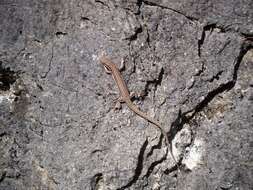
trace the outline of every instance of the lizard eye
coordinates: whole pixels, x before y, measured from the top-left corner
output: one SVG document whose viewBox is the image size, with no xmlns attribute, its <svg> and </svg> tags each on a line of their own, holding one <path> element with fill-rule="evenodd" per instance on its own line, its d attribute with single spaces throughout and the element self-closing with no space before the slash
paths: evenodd
<svg viewBox="0 0 253 190">
<path fill-rule="evenodd" d="M 109 66 L 104 65 L 104 67 L 107 73 L 111 73 L 111 68 L 107 67 Z"/>
</svg>

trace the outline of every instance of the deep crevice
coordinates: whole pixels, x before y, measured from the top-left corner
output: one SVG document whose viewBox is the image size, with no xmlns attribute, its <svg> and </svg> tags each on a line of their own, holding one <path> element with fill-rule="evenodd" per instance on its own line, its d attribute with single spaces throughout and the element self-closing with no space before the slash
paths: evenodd
<svg viewBox="0 0 253 190">
<path fill-rule="evenodd" d="M 137 0 L 136 4 L 138 8 L 138 10 L 136 14 L 136 15 L 140 15 L 141 14 L 141 10 L 140 10 L 143 3 L 143 0 Z"/>
<path fill-rule="evenodd" d="M 148 94 L 149 89 L 150 85 L 154 85 L 155 86 L 155 90 L 159 84 L 159 86 L 160 86 L 163 79 L 164 73 L 164 68 L 161 68 L 160 72 L 158 76 L 158 78 L 152 80 L 148 80 L 146 83 L 144 90 L 144 94 L 143 97 L 146 97 Z"/>
<path fill-rule="evenodd" d="M 140 150 L 140 152 L 138 158 L 137 165 L 135 170 L 133 178 L 125 185 L 117 189 L 118 190 L 123 190 L 130 187 L 131 186 L 139 179 L 139 177 L 141 174 L 143 167 L 144 153 L 148 144 L 148 140 L 146 139 L 143 145 Z"/>
<path fill-rule="evenodd" d="M 178 166 L 176 165 L 170 168 L 171 169 L 166 169 L 164 172 L 164 174 L 168 175 L 169 174 L 175 171 L 178 171 Z"/>
<path fill-rule="evenodd" d="M 253 44 L 250 44 L 244 43 L 241 48 L 240 52 L 236 60 L 235 60 L 233 77 L 232 80 L 226 83 L 219 86 L 219 87 L 208 93 L 204 100 L 199 103 L 199 104 L 195 106 L 195 108 L 189 111 L 182 113 L 180 109 L 178 116 L 174 122 L 172 123 L 171 128 L 168 134 L 170 134 L 168 136 L 170 143 L 171 143 L 177 133 L 183 129 L 184 124 L 189 123 L 196 114 L 201 111 L 219 94 L 230 90 L 234 87 L 237 80 L 237 75 L 240 64 L 244 56 L 247 52 L 249 50 L 253 48 Z M 176 167 L 183 165 L 182 164 L 182 158 L 181 158 L 176 166 L 169 171 L 169 170 L 165 173 L 169 173 L 177 169 Z M 190 114 L 190 115 L 187 114 L 191 113 Z"/>
<path fill-rule="evenodd" d="M 192 21 L 197 21 L 198 19 L 192 16 L 186 15 L 179 11 L 172 8 L 157 4 L 157 3 L 152 2 L 144 0 L 143 1 L 143 3 L 150 6 L 154 6 L 159 7 L 163 9 L 167 9 L 177 13 L 184 16 L 186 18 Z"/>
<path fill-rule="evenodd" d="M 8 134 L 4 131 L 5 132 L 0 132 L 0 137 L 3 137 L 7 135 Z"/>
<path fill-rule="evenodd" d="M 248 44 L 243 44 L 241 48 L 241 50 L 236 60 L 235 61 L 234 69 L 233 78 L 232 80 L 224 84 L 221 84 L 219 87 L 208 93 L 204 100 L 201 102 L 194 108 L 193 113 L 189 119 L 191 119 L 196 113 L 200 111 L 205 107 L 209 104 L 208 103 L 212 101 L 214 97 L 219 94 L 224 92 L 227 91 L 231 90 L 234 86 L 237 80 L 237 75 L 240 64 L 244 56 L 247 52 L 247 51 L 253 47 L 252 45 Z M 188 112 L 183 115 L 185 115 L 190 112 Z"/>
<path fill-rule="evenodd" d="M 216 23 L 210 23 L 212 24 L 208 24 L 204 26 L 202 32 L 201 37 L 198 41 L 198 56 L 201 57 L 201 48 L 205 40 L 206 36 L 206 32 L 209 31 L 211 32 L 216 28 L 220 29 L 221 32 L 226 32 L 227 30 L 227 29 L 220 27 L 218 27 Z M 226 43 L 224 48 L 217 53 L 221 53 L 225 48 L 228 44 Z M 230 44 L 230 41 L 229 42 Z"/>
<path fill-rule="evenodd" d="M 177 117 L 174 122 L 172 122 L 170 130 L 168 133 L 168 135 L 169 143 L 172 144 L 172 141 L 177 133 L 182 129 L 184 124 L 186 123 L 187 119 L 184 114 L 183 115 L 180 109 Z"/>
<path fill-rule="evenodd" d="M 206 70 L 205 66 L 204 61 L 201 61 L 202 65 L 201 63 L 201 69 L 193 76 L 199 76 Z"/>
<path fill-rule="evenodd" d="M 68 34 L 65 32 L 59 31 L 54 34 L 58 37 L 61 36 L 64 36 Z"/>
<path fill-rule="evenodd" d="M 163 146 L 162 145 L 163 138 L 160 138 L 158 144 L 155 145 L 151 147 L 151 149 L 147 154 L 147 158 L 151 156 L 153 154 L 154 150 L 159 149 Z M 163 137 L 163 135 L 160 136 Z"/>
<path fill-rule="evenodd" d="M 91 20 L 87 17 L 83 16 L 82 15 L 81 20 L 84 21 L 89 20 L 87 21 Z"/>
<path fill-rule="evenodd" d="M 201 48 L 204 42 L 206 35 L 206 31 L 212 31 L 214 27 L 215 29 L 216 25 L 217 24 L 210 24 L 205 26 L 204 25 L 202 32 L 202 34 L 200 40 L 198 40 L 198 56 L 201 57 Z"/>
<path fill-rule="evenodd" d="M 201 48 L 204 42 L 206 34 L 204 33 L 207 31 L 203 28 L 202 32 L 201 37 L 198 41 L 198 56 L 201 57 Z"/>
<path fill-rule="evenodd" d="M 9 90 L 11 85 L 16 81 L 18 77 L 17 74 L 19 73 L 14 73 L 16 72 L 10 70 L 10 68 L 3 68 L 2 63 L 0 60 L 0 90 L 6 91 Z"/>
<path fill-rule="evenodd" d="M 216 79 L 217 80 L 219 80 L 220 76 L 223 72 L 223 70 L 220 71 L 210 79 L 209 78 L 208 82 L 212 82 Z"/>
<path fill-rule="evenodd" d="M 5 171 L 3 171 L 0 177 L 0 182 L 1 182 L 5 179 L 7 172 Z"/>
<path fill-rule="evenodd" d="M 167 156 L 167 152 L 160 160 L 156 160 L 156 161 L 152 163 L 148 169 L 147 173 L 141 178 L 145 179 L 143 178 L 148 178 L 153 171 L 156 166 L 166 160 Z"/>
<path fill-rule="evenodd" d="M 147 35 L 146 42 L 147 42 L 149 49 L 151 47 L 150 42 L 150 35 L 148 29 L 149 28 L 146 29 Z"/>
<path fill-rule="evenodd" d="M 136 29 L 134 34 L 124 39 L 126 40 L 133 41 L 137 39 L 138 35 L 139 34 L 143 32 L 143 31 L 142 27 L 140 27 Z"/>
<path fill-rule="evenodd" d="M 246 39 L 244 40 L 253 41 L 253 34 L 243 33 L 240 34 Z"/>
</svg>

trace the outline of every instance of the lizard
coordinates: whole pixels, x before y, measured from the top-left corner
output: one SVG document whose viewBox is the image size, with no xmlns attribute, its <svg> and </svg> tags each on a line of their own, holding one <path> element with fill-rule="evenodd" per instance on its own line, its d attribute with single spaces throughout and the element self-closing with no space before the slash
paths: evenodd
<svg viewBox="0 0 253 190">
<path fill-rule="evenodd" d="M 108 58 L 104 56 L 101 56 L 99 60 L 106 70 L 107 73 L 112 74 L 113 77 L 117 85 L 120 92 L 120 102 L 125 102 L 128 107 L 128 108 L 141 117 L 146 120 L 155 125 L 161 132 L 165 139 L 165 140 L 167 147 L 170 147 L 170 153 L 172 157 L 177 166 L 177 163 L 172 152 L 167 134 L 158 121 L 153 118 L 149 116 L 145 113 L 140 110 L 131 100 L 131 97 L 127 86 L 117 66 Z"/>
</svg>

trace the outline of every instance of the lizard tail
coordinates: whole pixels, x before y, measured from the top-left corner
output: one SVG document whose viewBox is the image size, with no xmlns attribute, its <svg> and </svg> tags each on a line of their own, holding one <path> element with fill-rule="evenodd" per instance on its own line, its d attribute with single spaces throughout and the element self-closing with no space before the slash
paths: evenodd
<svg viewBox="0 0 253 190">
<path fill-rule="evenodd" d="M 172 146 L 165 131 L 161 126 L 159 122 L 151 117 L 150 117 L 145 113 L 141 111 L 138 107 L 133 104 L 131 100 L 125 100 L 126 103 L 131 110 L 141 117 L 147 120 L 151 123 L 155 125 L 157 127 L 158 127 L 165 139 L 165 142 L 170 151 L 171 156 L 176 165 L 178 166 L 178 164 L 172 152 Z"/>
</svg>

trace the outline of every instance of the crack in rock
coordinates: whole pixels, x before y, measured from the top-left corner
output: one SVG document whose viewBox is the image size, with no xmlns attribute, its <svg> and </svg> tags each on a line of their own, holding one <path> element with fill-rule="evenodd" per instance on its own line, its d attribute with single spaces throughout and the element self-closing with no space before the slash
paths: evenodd
<svg viewBox="0 0 253 190">
<path fill-rule="evenodd" d="M 15 71 L 10 70 L 10 68 L 4 68 L 2 67 L 2 63 L 0 60 L 0 90 L 6 91 L 9 90 L 11 85 L 14 84 L 14 83 L 17 79 L 17 73 L 13 72 Z"/>
<path fill-rule="evenodd" d="M 219 94 L 224 92 L 227 91 L 231 90 L 234 86 L 237 80 L 237 73 L 241 62 L 244 56 L 247 52 L 249 50 L 253 47 L 253 45 L 251 44 L 244 43 L 243 45 L 242 43 L 241 49 L 237 58 L 235 61 L 233 76 L 232 80 L 231 80 L 224 84 L 222 84 L 215 89 L 209 92 L 203 101 L 202 101 L 192 110 L 188 111 L 183 114 L 185 116 L 187 116 L 187 114 L 191 112 L 192 113 L 190 117 L 188 117 L 189 119 L 189 120 L 193 118 L 195 114 L 202 110 L 203 108 L 207 106 L 209 102 Z"/>
<path fill-rule="evenodd" d="M 220 27 L 218 27 L 216 23 L 211 23 L 213 24 L 208 24 L 203 27 L 202 33 L 200 39 L 198 41 L 198 56 L 201 57 L 201 48 L 204 43 L 206 36 L 206 32 L 209 32 L 207 31 L 211 32 L 215 29 L 219 29 L 220 31 L 220 32 L 224 33 L 224 32 L 228 31 L 228 29 Z M 229 40 L 219 52 L 218 54 L 221 53 L 230 42 Z"/>
<path fill-rule="evenodd" d="M 52 45 L 51 55 L 48 66 L 48 70 L 42 75 L 41 74 L 41 78 L 46 78 L 51 69 L 52 63 L 54 56 L 54 45 Z"/>
<path fill-rule="evenodd" d="M 161 5 L 156 3 L 145 0 L 143 0 L 143 3 L 150 6 L 161 7 L 159 8 L 170 10 L 179 14 L 192 21 L 197 21 L 198 19 L 192 16 L 187 15 L 179 11 L 172 8 Z"/>
<path fill-rule="evenodd" d="M 174 122 L 172 123 L 171 128 L 168 134 L 169 134 L 169 138 L 170 142 L 172 141 L 178 132 L 182 129 L 185 124 L 190 122 L 198 112 L 202 111 L 209 103 L 211 101 L 218 95 L 223 92 L 231 90 L 234 87 L 237 80 L 237 73 L 241 62 L 244 56 L 249 50 L 253 48 L 253 44 L 247 43 L 243 43 L 241 47 L 241 49 L 237 58 L 235 61 L 233 76 L 232 80 L 224 84 L 222 84 L 212 91 L 210 91 L 204 99 L 203 101 L 202 101 L 198 104 L 192 110 L 182 113 L 180 109 L 178 116 Z M 175 167 L 170 169 L 171 170 L 166 170 L 166 173 L 169 173 L 177 169 L 176 166 Z M 182 166 L 182 158 L 178 161 L 178 165 Z"/>
<path fill-rule="evenodd" d="M 133 41 L 137 39 L 138 35 L 139 34 L 143 32 L 143 31 L 142 27 L 138 27 L 135 31 L 136 32 L 132 35 L 124 39 L 126 40 Z"/>
<path fill-rule="evenodd" d="M 138 158 L 137 165 L 135 170 L 134 175 L 130 181 L 125 185 L 117 189 L 118 190 L 123 190 L 132 186 L 139 178 L 142 172 L 143 166 L 144 154 L 148 144 L 148 140 L 146 139 L 143 145 L 140 150 L 140 152 Z"/>
</svg>

